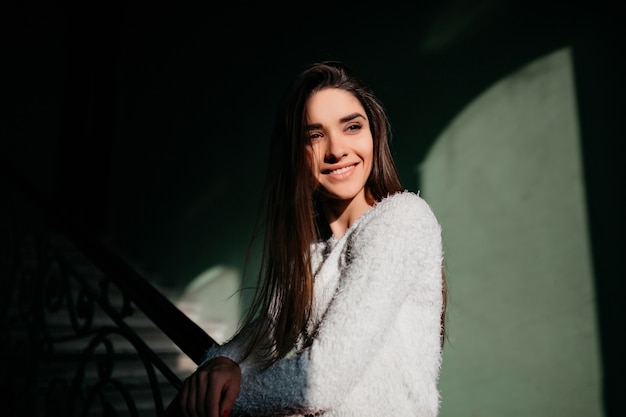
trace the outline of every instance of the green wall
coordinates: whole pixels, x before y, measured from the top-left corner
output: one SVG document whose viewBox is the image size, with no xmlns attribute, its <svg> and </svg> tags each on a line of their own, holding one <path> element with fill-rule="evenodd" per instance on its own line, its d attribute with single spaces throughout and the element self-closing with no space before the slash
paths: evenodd
<svg viewBox="0 0 626 417">
<path fill-rule="evenodd" d="M 443 402 L 442 416 L 573 416 L 587 417 L 602 416 L 600 358 L 593 276 L 580 139 L 571 50 L 567 47 L 530 63 L 495 83 L 464 108 L 442 133 L 419 168 L 423 195 L 432 205 L 443 226 L 449 293 L 448 327 L 449 337 L 445 349 L 441 385 Z"/>
</svg>

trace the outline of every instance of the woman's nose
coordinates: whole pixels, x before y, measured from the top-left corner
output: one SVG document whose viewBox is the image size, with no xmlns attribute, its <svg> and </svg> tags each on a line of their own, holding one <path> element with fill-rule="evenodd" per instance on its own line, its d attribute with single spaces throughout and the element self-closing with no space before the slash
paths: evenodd
<svg viewBox="0 0 626 417">
<path fill-rule="evenodd" d="M 325 157 L 326 162 L 335 162 L 341 159 L 347 155 L 346 143 L 340 135 L 328 135 L 327 146 Z"/>
</svg>

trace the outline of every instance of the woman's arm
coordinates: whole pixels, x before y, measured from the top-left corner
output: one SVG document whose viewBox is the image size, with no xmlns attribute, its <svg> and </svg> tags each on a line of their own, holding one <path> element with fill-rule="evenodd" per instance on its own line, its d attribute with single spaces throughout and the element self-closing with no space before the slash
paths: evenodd
<svg viewBox="0 0 626 417">
<path fill-rule="evenodd" d="M 386 336 L 386 332 L 411 293 L 420 292 L 420 309 L 428 309 L 428 317 L 433 317 L 437 341 L 442 303 L 441 271 L 442 261 L 440 227 L 429 207 L 423 200 L 414 194 L 405 193 L 380 202 L 375 216 L 367 216 L 350 237 L 348 260 L 337 291 L 323 319 L 313 343 L 301 352 L 281 359 L 262 372 L 243 372 L 241 389 L 235 407 L 253 415 L 286 415 L 299 413 L 306 414 L 330 409 L 344 399 L 348 390 L 355 385 L 371 360 L 380 350 Z M 420 351 L 413 351 L 411 355 L 420 355 Z"/>
</svg>

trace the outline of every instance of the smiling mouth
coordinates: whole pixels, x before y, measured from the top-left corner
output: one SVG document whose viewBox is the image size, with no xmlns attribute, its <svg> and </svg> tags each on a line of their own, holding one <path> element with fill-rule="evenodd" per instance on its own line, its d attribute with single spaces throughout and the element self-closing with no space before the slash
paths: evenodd
<svg viewBox="0 0 626 417">
<path fill-rule="evenodd" d="M 332 170 L 327 170 L 323 171 L 323 174 L 328 174 L 335 175 L 342 174 L 354 168 L 359 163 L 355 163 L 355 164 L 336 169 Z"/>
</svg>

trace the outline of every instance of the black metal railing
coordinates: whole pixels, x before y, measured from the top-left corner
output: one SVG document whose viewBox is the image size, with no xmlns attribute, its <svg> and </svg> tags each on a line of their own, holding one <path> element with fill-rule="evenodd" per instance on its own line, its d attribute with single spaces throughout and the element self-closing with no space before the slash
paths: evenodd
<svg viewBox="0 0 626 417">
<path fill-rule="evenodd" d="M 181 386 L 183 375 L 175 370 L 182 354 L 197 364 L 208 347 L 216 342 L 183 313 L 161 292 L 97 239 L 84 232 L 30 184 L 5 165 L 0 164 L 4 192 L 1 216 L 0 313 L 1 409 L 6 416 L 161 416 L 175 414 L 175 397 Z"/>
</svg>

